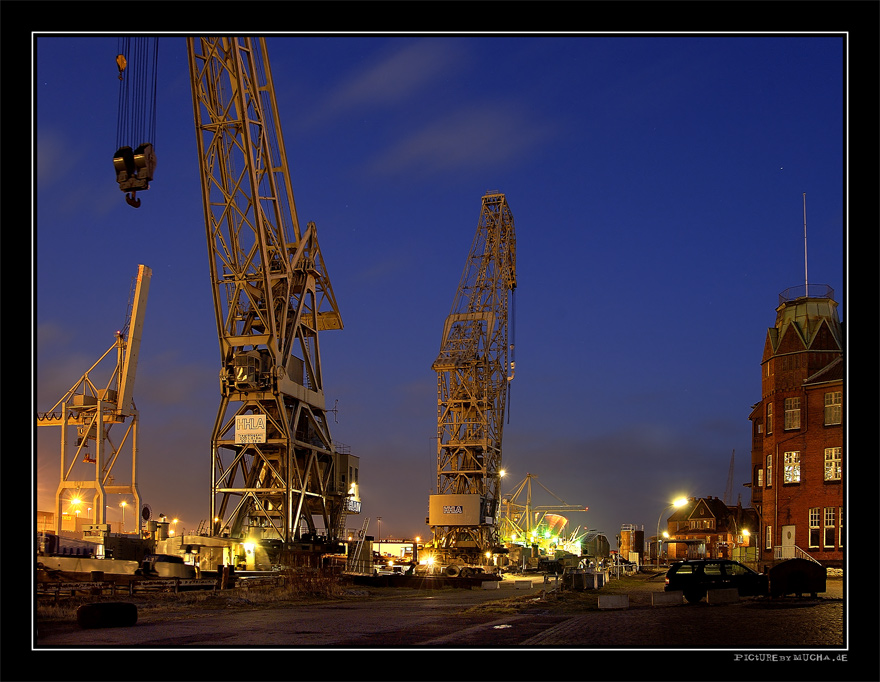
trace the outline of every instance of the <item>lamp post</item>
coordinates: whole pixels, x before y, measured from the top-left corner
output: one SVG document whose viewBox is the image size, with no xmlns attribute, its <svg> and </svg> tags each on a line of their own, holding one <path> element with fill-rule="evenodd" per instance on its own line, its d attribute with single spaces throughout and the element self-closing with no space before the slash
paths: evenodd
<svg viewBox="0 0 880 682">
<path fill-rule="evenodd" d="M 660 521 L 664 513 L 669 509 L 674 507 L 677 508 L 687 504 L 687 498 L 680 498 L 670 503 L 662 510 L 657 523 L 657 541 L 658 545 L 657 562 L 657 566 L 659 569 L 660 561 L 661 545 L 662 541 L 660 531 Z"/>
<path fill-rule="evenodd" d="M 127 504 L 125 500 L 122 500 L 119 505 L 121 509 L 122 513 L 122 532 L 124 535 L 125 531 L 125 519 L 124 514 L 125 508 Z"/>
<path fill-rule="evenodd" d="M 381 517 L 377 517 L 377 526 L 378 546 L 378 550 L 381 558 Z"/>
</svg>

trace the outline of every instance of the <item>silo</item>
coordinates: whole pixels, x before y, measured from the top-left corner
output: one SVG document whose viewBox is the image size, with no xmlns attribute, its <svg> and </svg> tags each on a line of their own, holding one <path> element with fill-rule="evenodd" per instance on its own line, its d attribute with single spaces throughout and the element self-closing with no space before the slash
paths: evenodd
<svg viewBox="0 0 880 682">
<path fill-rule="evenodd" d="M 619 546 L 619 556 L 623 559 L 641 565 L 643 564 L 644 550 L 644 526 L 639 527 L 633 524 L 623 524 L 621 528 Z"/>
</svg>

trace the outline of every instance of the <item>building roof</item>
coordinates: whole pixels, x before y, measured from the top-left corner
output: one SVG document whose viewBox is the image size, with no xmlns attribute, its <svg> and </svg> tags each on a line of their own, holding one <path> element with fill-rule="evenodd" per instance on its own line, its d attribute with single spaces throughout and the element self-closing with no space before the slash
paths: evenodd
<svg viewBox="0 0 880 682">
<path fill-rule="evenodd" d="M 843 360 L 842 356 L 837 356 L 833 361 L 804 380 L 804 384 L 815 384 L 843 380 Z"/>
</svg>

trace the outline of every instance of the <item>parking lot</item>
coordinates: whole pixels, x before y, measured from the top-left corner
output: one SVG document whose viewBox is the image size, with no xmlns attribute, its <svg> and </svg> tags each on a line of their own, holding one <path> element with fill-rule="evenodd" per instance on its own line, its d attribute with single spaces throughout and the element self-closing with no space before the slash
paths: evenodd
<svg viewBox="0 0 880 682">
<path fill-rule="evenodd" d="M 351 589 L 341 598 L 298 604 L 260 604 L 238 590 L 218 594 L 203 604 L 182 608 L 143 605 L 134 627 L 83 629 L 74 622 L 37 622 L 36 648 L 68 647 L 243 648 L 258 647 L 332 648 L 359 647 L 619 647 L 665 648 L 844 647 L 843 580 L 828 580 L 828 590 L 817 598 L 787 599 L 744 598 L 728 604 L 652 605 L 653 596 L 663 591 L 662 575 L 612 580 L 601 589 L 561 594 L 552 580 L 533 579 L 527 589 L 424 590 L 405 588 Z M 601 609 L 600 597 L 626 594 L 626 609 Z"/>
</svg>

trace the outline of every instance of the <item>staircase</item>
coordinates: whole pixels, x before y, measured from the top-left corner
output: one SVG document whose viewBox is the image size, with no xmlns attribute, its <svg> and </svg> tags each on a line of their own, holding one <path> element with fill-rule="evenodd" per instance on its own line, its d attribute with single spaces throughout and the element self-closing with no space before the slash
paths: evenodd
<svg viewBox="0 0 880 682">
<path fill-rule="evenodd" d="M 799 547 L 793 545 L 789 546 L 774 546 L 774 559 L 779 560 L 797 558 L 804 559 L 820 565 L 820 562 Z"/>
</svg>

